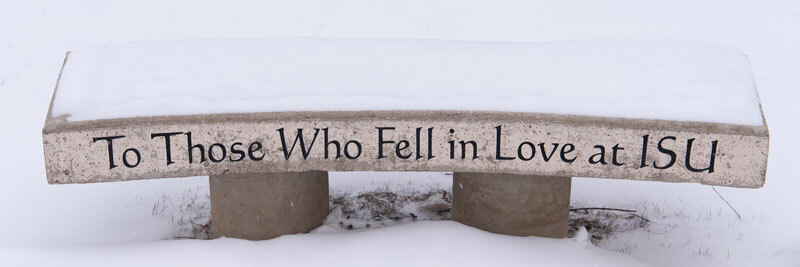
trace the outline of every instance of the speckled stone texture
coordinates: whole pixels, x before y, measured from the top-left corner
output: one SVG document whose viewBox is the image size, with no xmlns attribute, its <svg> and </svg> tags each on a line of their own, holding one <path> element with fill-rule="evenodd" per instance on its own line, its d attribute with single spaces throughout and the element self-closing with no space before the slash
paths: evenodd
<svg viewBox="0 0 800 267">
<path fill-rule="evenodd" d="M 137 118 L 74 122 L 50 117 L 43 131 L 43 143 L 48 183 L 84 183 L 211 175 L 313 171 L 442 171 L 500 173 L 568 177 L 587 177 L 695 183 L 726 186 L 756 188 L 763 186 L 766 174 L 769 136 L 766 126 L 747 126 L 692 122 L 643 120 L 564 115 L 478 112 L 403 111 L 390 112 L 361 111 L 357 112 L 301 112 L 199 115 Z M 302 128 L 303 146 L 297 139 Z M 171 133 L 168 147 L 165 139 Z M 706 169 L 713 163 L 713 172 Z"/>
<path fill-rule="evenodd" d="M 453 180 L 453 201 L 452 216 L 455 221 L 484 230 L 495 233 L 519 236 L 534 236 L 558 238 L 566 237 L 568 229 L 571 178 L 567 177 L 480 173 L 471 173 L 455 172 Z"/>
<path fill-rule="evenodd" d="M 320 171 L 310 171 L 306 172 L 292 172 L 237 175 L 222 175 L 210 176 L 211 215 L 213 236 L 218 238 L 222 236 L 255 240 L 264 240 L 274 238 L 285 234 L 306 233 L 321 225 L 324 219 L 329 214 L 328 185 L 328 173 Z"/>
</svg>

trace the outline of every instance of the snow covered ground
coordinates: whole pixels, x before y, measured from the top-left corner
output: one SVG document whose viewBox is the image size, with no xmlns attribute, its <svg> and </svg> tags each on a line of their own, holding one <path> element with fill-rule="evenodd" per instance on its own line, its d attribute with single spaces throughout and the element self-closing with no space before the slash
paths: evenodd
<svg viewBox="0 0 800 267">
<path fill-rule="evenodd" d="M 800 184 L 796 172 L 797 127 L 800 49 L 800 1 L 749 1 L 703 0 L 648 1 L 630 0 L 588 1 L 385 1 L 349 0 L 343 1 L 241 2 L 171 1 L 0 1 L 0 156 L 0 206 L 0 266 L 212 265 L 337 265 L 360 266 L 389 265 L 454 265 L 677 266 L 800 266 L 800 213 L 796 206 Z M 618 233 L 590 245 L 582 238 L 559 240 L 497 236 L 447 221 L 424 221 L 377 229 L 348 231 L 329 224 L 311 234 L 287 236 L 268 241 L 254 242 L 231 239 L 207 240 L 186 240 L 180 237 L 192 236 L 193 224 L 203 217 L 208 185 L 204 177 L 101 184 L 48 186 L 45 181 L 40 131 L 64 52 L 89 46 L 130 41 L 199 38 L 281 37 L 286 36 L 420 38 L 488 41 L 544 41 L 598 38 L 665 38 L 694 40 L 739 47 L 751 62 L 771 135 L 770 164 L 764 189 L 716 188 L 741 213 L 741 221 L 710 186 L 578 178 L 573 183 L 572 206 L 598 206 L 635 209 L 652 221 L 647 227 Z M 333 174 L 332 189 L 353 190 L 386 186 L 393 189 L 447 187 L 447 176 L 423 173 L 389 174 L 387 178 L 369 173 Z"/>
</svg>

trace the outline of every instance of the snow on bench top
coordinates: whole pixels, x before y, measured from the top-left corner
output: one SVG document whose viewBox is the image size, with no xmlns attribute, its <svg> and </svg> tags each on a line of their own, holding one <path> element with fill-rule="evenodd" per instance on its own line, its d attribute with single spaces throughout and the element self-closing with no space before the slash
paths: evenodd
<svg viewBox="0 0 800 267">
<path fill-rule="evenodd" d="M 224 113 L 311 111 L 413 110 L 524 112 L 722 123 L 759 126 L 763 123 L 753 75 L 746 57 L 737 49 L 703 44 L 672 41 L 636 40 L 619 41 L 603 40 L 538 43 L 505 43 L 453 41 L 293 38 L 289 39 L 234 39 L 167 41 L 118 44 L 71 51 L 62 71 L 52 109 L 52 116 L 69 115 L 68 120 L 75 121 L 132 117 Z"/>
</svg>

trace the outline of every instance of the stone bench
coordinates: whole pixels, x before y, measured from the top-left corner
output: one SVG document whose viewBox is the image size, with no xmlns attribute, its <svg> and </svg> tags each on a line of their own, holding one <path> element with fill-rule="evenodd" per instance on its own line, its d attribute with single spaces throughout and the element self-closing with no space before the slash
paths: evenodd
<svg viewBox="0 0 800 267">
<path fill-rule="evenodd" d="M 320 39 L 246 39 L 134 43 L 92 48 L 67 53 L 42 134 L 48 183 L 55 184 L 104 182 L 209 175 L 213 235 L 265 240 L 287 233 L 307 232 L 320 225 L 328 213 L 328 171 L 397 171 L 454 172 L 452 214 L 455 221 L 497 233 L 564 238 L 567 232 L 571 176 L 673 182 L 756 188 L 763 186 L 767 164 L 768 133 L 747 59 L 737 50 L 706 45 L 648 41 L 592 41 L 533 44 L 432 41 Z"/>
</svg>

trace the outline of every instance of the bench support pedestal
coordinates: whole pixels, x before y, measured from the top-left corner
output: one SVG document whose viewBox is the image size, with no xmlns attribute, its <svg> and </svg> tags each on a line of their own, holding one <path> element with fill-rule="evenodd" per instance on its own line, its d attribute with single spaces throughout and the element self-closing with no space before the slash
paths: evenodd
<svg viewBox="0 0 800 267">
<path fill-rule="evenodd" d="M 236 175 L 209 176 L 211 207 L 212 230 L 215 238 L 224 236 L 254 240 L 262 240 L 274 238 L 285 234 L 306 233 L 321 225 L 324 219 L 329 214 L 328 185 L 328 173 L 321 171 L 310 171 L 306 172 L 294 172 Z"/>
<path fill-rule="evenodd" d="M 471 173 L 455 172 L 453 180 L 453 202 L 452 215 L 454 220 L 464 224 L 495 233 L 522 236 L 534 236 L 560 238 L 566 237 L 568 229 L 571 177 L 561 177 L 482 173 Z"/>
</svg>

